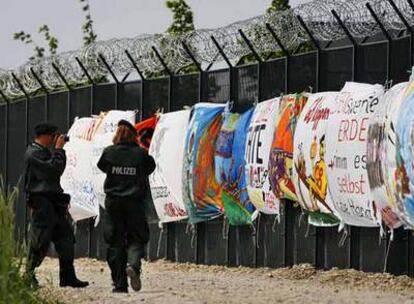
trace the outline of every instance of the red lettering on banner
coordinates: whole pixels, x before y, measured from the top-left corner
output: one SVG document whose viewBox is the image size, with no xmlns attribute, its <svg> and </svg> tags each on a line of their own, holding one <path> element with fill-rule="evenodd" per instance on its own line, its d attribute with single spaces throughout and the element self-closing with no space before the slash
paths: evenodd
<svg viewBox="0 0 414 304">
<path fill-rule="evenodd" d="M 358 180 L 351 180 L 351 178 L 349 174 L 348 175 L 341 177 L 337 177 L 337 181 L 339 188 L 339 192 L 342 193 L 355 194 L 359 194 L 364 195 L 365 193 L 364 189 L 365 187 L 365 182 L 366 184 L 362 174 Z"/>
<path fill-rule="evenodd" d="M 340 142 L 357 140 L 362 142 L 366 141 L 367 126 L 368 120 L 368 116 L 363 118 L 359 120 L 355 119 L 344 119 L 340 121 L 338 133 L 338 141 Z"/>
</svg>

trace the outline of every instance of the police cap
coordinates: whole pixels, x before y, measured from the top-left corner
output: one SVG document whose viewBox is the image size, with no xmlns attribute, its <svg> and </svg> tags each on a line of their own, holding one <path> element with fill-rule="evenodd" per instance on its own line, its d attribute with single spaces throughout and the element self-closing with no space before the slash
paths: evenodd
<svg viewBox="0 0 414 304">
<path fill-rule="evenodd" d="M 53 135 L 57 133 L 58 127 L 50 123 L 46 122 L 42 122 L 42 123 L 37 124 L 34 129 L 35 133 L 36 136 L 45 135 Z"/>
</svg>

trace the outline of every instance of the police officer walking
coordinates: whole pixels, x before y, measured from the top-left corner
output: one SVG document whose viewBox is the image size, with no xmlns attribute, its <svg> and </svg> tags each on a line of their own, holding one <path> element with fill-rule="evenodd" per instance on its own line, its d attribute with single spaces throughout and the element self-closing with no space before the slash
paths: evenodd
<svg viewBox="0 0 414 304">
<path fill-rule="evenodd" d="M 128 289 L 127 275 L 130 279 L 130 284 L 134 291 L 141 290 L 141 261 L 145 253 L 145 246 L 149 239 L 149 230 L 145 213 L 145 201 L 148 189 L 147 184 L 147 177 L 155 170 L 155 163 L 153 158 L 137 145 L 136 140 L 137 133 L 133 125 L 124 119 L 118 122 L 117 130 L 113 140 L 113 145 L 105 149 L 97 165 L 107 175 L 104 185 L 106 196 L 105 204 L 106 212 L 104 220 L 105 226 L 104 237 L 108 244 L 107 261 L 110 268 L 114 287 L 113 292 L 127 293 Z"/>
<path fill-rule="evenodd" d="M 35 276 L 35 268 L 40 265 L 47 253 L 50 243 L 53 242 L 59 258 L 60 273 L 60 287 L 88 287 L 88 282 L 81 281 L 76 278 L 74 267 L 74 244 L 75 240 L 68 211 L 70 199 L 69 195 L 64 194 L 60 184 L 60 178 L 64 171 L 66 164 L 66 158 L 64 149 L 65 137 L 57 134 L 57 127 L 47 122 L 39 124 L 35 127 L 35 141 L 28 146 L 25 155 L 25 187 L 27 203 L 31 213 L 31 223 L 29 235 L 29 252 L 27 264 L 26 275 L 34 287 L 39 286 Z"/>
</svg>

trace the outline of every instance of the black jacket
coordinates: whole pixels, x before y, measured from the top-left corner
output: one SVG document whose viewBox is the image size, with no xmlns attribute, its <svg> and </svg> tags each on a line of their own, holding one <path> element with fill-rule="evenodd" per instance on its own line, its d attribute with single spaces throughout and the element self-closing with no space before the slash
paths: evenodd
<svg viewBox="0 0 414 304">
<path fill-rule="evenodd" d="M 25 163 L 25 190 L 27 193 L 38 194 L 59 194 L 63 193 L 60 183 L 60 178 L 64 171 L 66 164 L 66 157 L 64 149 L 54 149 L 53 151 L 36 143 L 32 143 L 27 148 L 24 159 Z"/>
<path fill-rule="evenodd" d="M 135 143 L 123 143 L 110 146 L 105 149 L 97 165 L 100 170 L 107 174 L 104 186 L 105 193 L 110 196 L 126 198 L 136 198 L 145 196 L 147 189 L 147 177 L 154 171 L 155 167 L 154 159 Z"/>
</svg>

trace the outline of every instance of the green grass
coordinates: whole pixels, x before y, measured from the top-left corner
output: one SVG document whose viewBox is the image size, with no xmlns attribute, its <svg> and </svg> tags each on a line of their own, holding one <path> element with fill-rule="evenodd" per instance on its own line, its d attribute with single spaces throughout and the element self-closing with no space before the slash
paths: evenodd
<svg viewBox="0 0 414 304">
<path fill-rule="evenodd" d="M 18 191 L 16 187 L 6 189 L 3 182 L 0 177 L 0 303 L 14 304 L 18 304 L 22 303 L 27 304 L 55 303 L 39 296 L 33 288 L 32 289 L 23 276 L 24 262 L 24 258 L 25 254 L 23 249 L 14 238 L 14 213 L 13 208 L 18 195 Z"/>
</svg>

